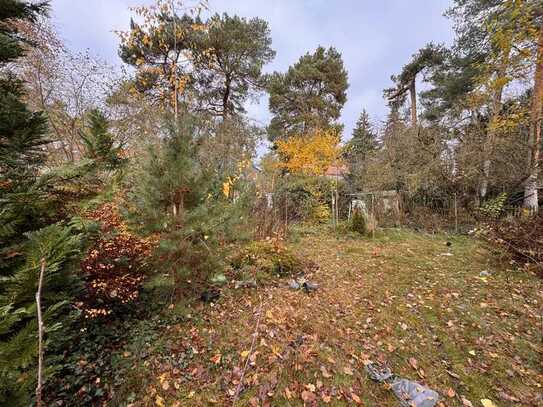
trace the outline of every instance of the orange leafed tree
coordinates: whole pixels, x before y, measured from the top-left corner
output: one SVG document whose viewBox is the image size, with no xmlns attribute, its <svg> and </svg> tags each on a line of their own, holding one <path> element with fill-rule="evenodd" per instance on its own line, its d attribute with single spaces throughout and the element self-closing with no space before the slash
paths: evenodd
<svg viewBox="0 0 543 407">
<path fill-rule="evenodd" d="M 291 172 L 306 175 L 323 175 L 331 165 L 339 165 L 341 149 L 340 142 L 340 136 L 336 131 L 330 130 L 322 130 L 318 129 L 309 135 L 304 135 L 292 136 L 285 140 L 281 140 L 277 141 L 278 152 L 281 159 L 279 166 Z"/>
</svg>

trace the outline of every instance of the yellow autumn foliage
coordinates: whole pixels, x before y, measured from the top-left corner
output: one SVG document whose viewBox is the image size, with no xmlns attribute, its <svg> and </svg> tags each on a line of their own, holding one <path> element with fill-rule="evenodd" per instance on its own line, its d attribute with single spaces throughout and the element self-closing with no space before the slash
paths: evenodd
<svg viewBox="0 0 543 407">
<path fill-rule="evenodd" d="M 297 173 L 305 175 L 323 175 L 330 165 L 339 165 L 339 159 L 341 151 L 340 140 L 340 136 L 336 131 L 330 130 L 322 130 L 318 129 L 309 135 L 292 136 L 285 140 L 277 141 L 277 145 L 279 156 L 283 159 L 279 162 L 278 166 L 287 170 L 292 173 Z"/>
</svg>

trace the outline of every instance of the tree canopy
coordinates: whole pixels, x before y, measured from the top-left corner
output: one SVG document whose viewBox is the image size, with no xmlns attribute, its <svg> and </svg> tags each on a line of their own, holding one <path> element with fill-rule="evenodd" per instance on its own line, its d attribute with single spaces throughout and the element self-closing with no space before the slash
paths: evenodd
<svg viewBox="0 0 543 407">
<path fill-rule="evenodd" d="M 309 134 L 316 129 L 333 129 L 340 130 L 342 126 L 337 121 L 347 98 L 346 93 L 348 86 L 347 73 L 344 67 L 341 55 L 335 48 L 318 47 L 314 53 L 308 53 L 303 56 L 284 73 L 275 72 L 267 77 L 267 89 L 269 93 L 269 109 L 272 114 L 272 118 L 268 129 L 270 140 L 274 141 L 296 134 Z"/>
</svg>

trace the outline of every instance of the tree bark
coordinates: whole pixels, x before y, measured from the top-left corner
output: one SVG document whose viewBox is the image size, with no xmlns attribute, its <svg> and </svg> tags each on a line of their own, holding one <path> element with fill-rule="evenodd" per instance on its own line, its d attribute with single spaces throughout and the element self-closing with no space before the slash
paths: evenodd
<svg viewBox="0 0 543 407">
<path fill-rule="evenodd" d="M 498 119 L 502 108 L 502 100 L 504 85 L 500 85 L 496 87 L 492 100 L 490 126 L 488 129 L 488 133 L 483 148 L 483 172 L 480 184 L 479 195 L 481 200 L 484 200 L 488 191 L 489 180 L 492 161 L 492 157 L 496 136 L 496 132 L 492 127 L 493 123 Z M 504 52 L 501 62 L 496 73 L 498 79 L 505 76 L 509 62 L 511 50 L 510 45 Z"/>
<path fill-rule="evenodd" d="M 411 123 L 413 128 L 417 128 L 417 102 L 416 97 L 417 99 L 416 90 L 416 75 L 412 80 L 410 84 L 409 91 L 410 91 L 411 111 Z"/>
<path fill-rule="evenodd" d="M 222 105 L 223 103 L 222 109 L 223 107 L 223 118 L 226 119 L 228 115 L 228 104 L 230 96 L 231 88 L 231 80 L 229 76 L 226 77 L 225 86 L 225 92 L 224 90 Z"/>
<path fill-rule="evenodd" d="M 543 100 L 543 22 L 540 28 L 537 49 L 536 65 L 535 69 L 531 111 L 530 120 L 530 133 L 528 142 L 529 146 L 527 172 L 528 177 L 525 183 L 524 199 L 523 206 L 534 213 L 538 211 L 538 196 L 537 183 L 539 170 L 541 135 L 542 114 Z"/>
</svg>

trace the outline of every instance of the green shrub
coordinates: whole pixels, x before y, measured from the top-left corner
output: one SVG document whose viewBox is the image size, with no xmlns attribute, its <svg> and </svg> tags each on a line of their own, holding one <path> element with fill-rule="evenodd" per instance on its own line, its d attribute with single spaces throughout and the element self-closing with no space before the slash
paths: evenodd
<svg viewBox="0 0 543 407">
<path fill-rule="evenodd" d="M 505 208 L 505 204 L 507 200 L 507 193 L 502 193 L 495 198 L 489 199 L 482 204 L 478 209 L 479 213 L 484 217 L 491 219 L 498 219 L 503 212 Z"/>
<path fill-rule="evenodd" d="M 325 223 L 329 221 L 331 217 L 331 213 L 330 209 L 327 204 L 321 203 L 320 203 L 315 205 L 312 209 L 312 217 L 311 215 L 312 220 L 318 223 Z"/>
<path fill-rule="evenodd" d="M 238 252 L 231 260 L 232 265 L 237 271 L 242 271 L 252 270 L 254 274 L 253 277 L 257 274 L 271 276 L 275 275 L 284 276 L 291 275 L 302 270 L 302 261 L 288 249 L 277 241 L 258 241 L 251 243 Z"/>
<path fill-rule="evenodd" d="M 351 230 L 360 234 L 364 235 L 368 232 L 367 231 L 366 219 L 363 214 L 357 211 L 355 211 L 351 219 Z"/>
<path fill-rule="evenodd" d="M 282 209 L 286 205 L 288 213 L 290 219 L 300 221 L 308 220 L 322 223 L 329 220 L 331 212 L 330 205 L 332 193 L 336 190 L 336 181 L 324 177 L 304 176 L 290 174 L 281 179 L 277 189 L 277 201 Z M 340 182 L 338 186 L 341 196 L 341 191 L 344 187 L 344 183 Z M 339 211 L 344 214 L 344 209 L 342 206 Z"/>
</svg>

